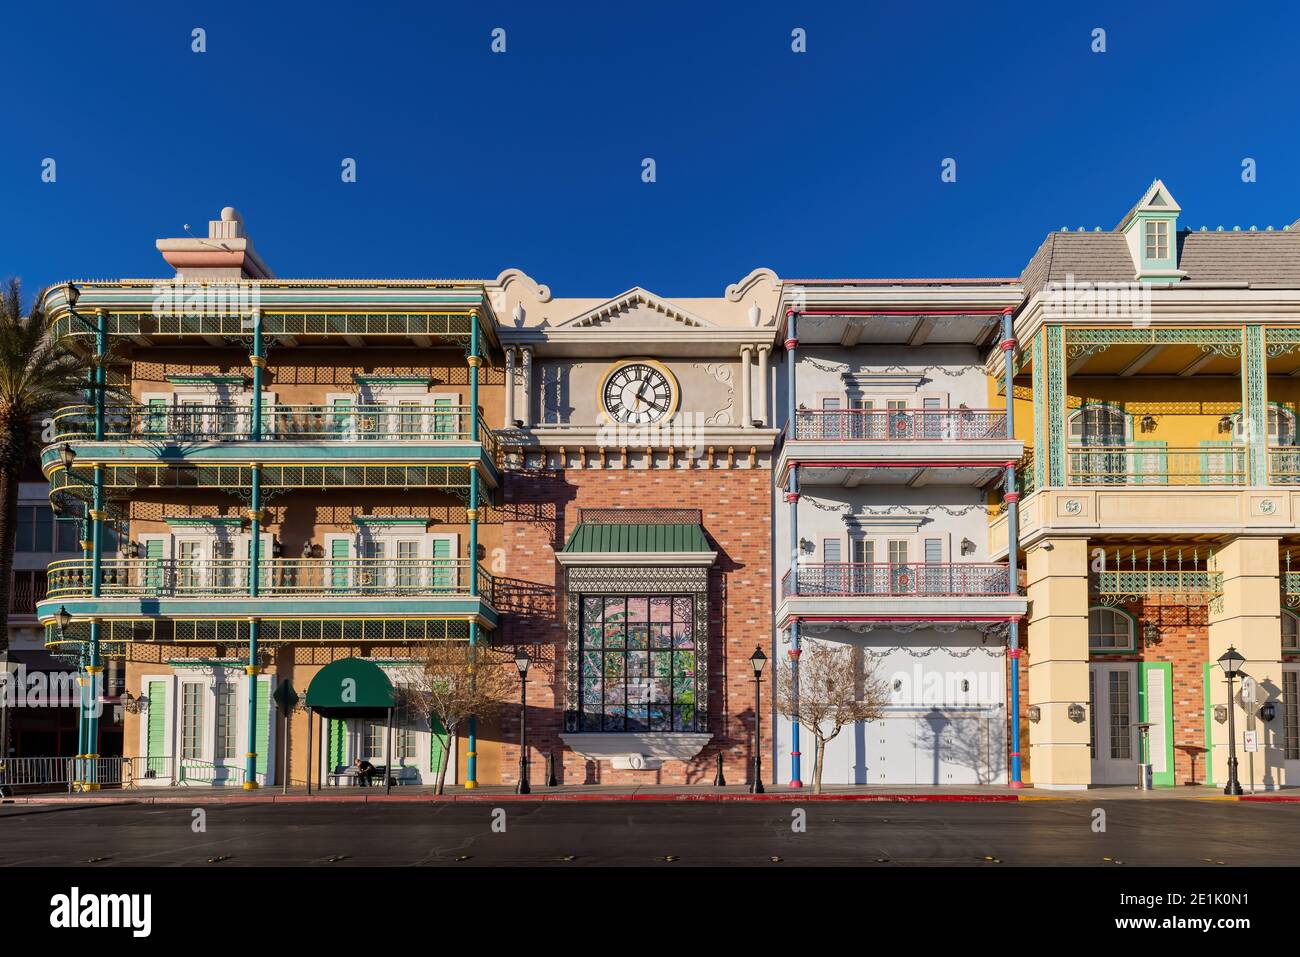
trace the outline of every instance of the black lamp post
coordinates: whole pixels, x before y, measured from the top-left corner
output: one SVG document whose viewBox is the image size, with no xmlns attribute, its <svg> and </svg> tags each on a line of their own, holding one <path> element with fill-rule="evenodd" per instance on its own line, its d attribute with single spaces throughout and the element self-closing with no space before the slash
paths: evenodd
<svg viewBox="0 0 1300 957">
<path fill-rule="evenodd" d="M 531 661 L 526 649 L 520 647 L 516 654 L 515 663 L 521 679 L 520 704 L 520 742 L 519 777 L 515 793 L 522 794 L 531 794 L 527 756 L 526 733 L 526 677 Z"/>
<path fill-rule="evenodd" d="M 1238 779 L 1238 763 L 1235 747 L 1234 693 L 1233 686 L 1234 679 L 1242 673 L 1241 667 L 1246 659 L 1231 645 L 1218 661 L 1226 676 L 1228 685 L 1228 728 L 1229 740 L 1228 781 L 1224 789 L 1224 794 L 1238 796 L 1244 794 Z"/>
<path fill-rule="evenodd" d="M 761 794 L 765 791 L 762 781 L 761 742 L 761 676 L 767 659 L 760 647 L 756 647 L 749 660 L 754 673 L 755 687 L 754 714 L 753 775 L 750 792 L 756 794 Z"/>
</svg>

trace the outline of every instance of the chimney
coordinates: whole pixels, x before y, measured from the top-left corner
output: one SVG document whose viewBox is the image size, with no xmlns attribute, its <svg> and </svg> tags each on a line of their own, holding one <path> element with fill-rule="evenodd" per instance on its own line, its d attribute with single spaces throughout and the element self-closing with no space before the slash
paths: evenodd
<svg viewBox="0 0 1300 957">
<path fill-rule="evenodd" d="M 187 237 L 156 240 L 156 247 L 175 270 L 177 278 L 189 281 L 229 281 L 276 278 L 255 251 L 251 240 L 247 236 L 243 218 L 234 207 L 222 208 L 219 219 L 209 221 L 207 238 Z"/>
</svg>

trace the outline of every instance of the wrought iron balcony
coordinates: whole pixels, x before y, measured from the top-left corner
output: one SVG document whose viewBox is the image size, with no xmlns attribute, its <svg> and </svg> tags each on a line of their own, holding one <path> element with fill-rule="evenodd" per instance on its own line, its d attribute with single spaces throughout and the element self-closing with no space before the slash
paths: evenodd
<svg viewBox="0 0 1300 957">
<path fill-rule="evenodd" d="M 469 406 L 431 406 L 356 405 L 344 408 L 321 405 L 269 405 L 263 408 L 260 435 L 261 440 L 415 443 L 474 442 L 472 411 Z M 252 409 L 244 404 L 223 403 L 207 405 L 111 405 L 106 409 L 105 440 L 181 443 L 249 441 L 252 437 Z M 53 443 L 95 439 L 94 407 L 86 405 L 64 407 L 53 416 Z M 495 461 L 497 452 L 495 435 L 478 415 L 478 439 Z"/>
<path fill-rule="evenodd" d="M 1243 485 L 1248 483 L 1246 448 L 1242 446 L 1181 447 L 1124 445 L 1069 447 L 1066 451 L 1066 484 L 1080 486 L 1143 485 Z M 1300 457 L 1292 460 L 1292 466 L 1300 466 Z"/>
<path fill-rule="evenodd" d="M 306 598 L 465 597 L 470 595 L 470 574 L 477 575 L 478 595 L 490 605 L 493 600 L 495 580 L 488 572 L 464 559 L 425 559 L 403 560 L 381 559 L 268 559 L 259 563 L 258 596 L 269 598 L 301 597 Z M 102 562 L 101 598 L 232 598 L 249 596 L 250 564 L 247 560 L 112 559 Z M 91 561 L 69 558 L 49 565 L 46 600 L 91 597 Z"/>
<path fill-rule="evenodd" d="M 970 409 L 921 409 L 873 410 L 798 410 L 795 414 L 794 440 L 828 442 L 876 442 L 934 441 L 938 442 L 995 441 L 1007 439 L 1005 411 Z"/>
<path fill-rule="evenodd" d="M 940 598 L 949 597 L 1003 597 L 1010 594 L 1008 566 L 1004 564 L 963 562 L 955 563 L 800 563 L 797 568 L 799 596 L 887 598 L 904 597 Z M 794 571 L 787 571 L 782 581 L 782 597 L 793 597 Z"/>
</svg>

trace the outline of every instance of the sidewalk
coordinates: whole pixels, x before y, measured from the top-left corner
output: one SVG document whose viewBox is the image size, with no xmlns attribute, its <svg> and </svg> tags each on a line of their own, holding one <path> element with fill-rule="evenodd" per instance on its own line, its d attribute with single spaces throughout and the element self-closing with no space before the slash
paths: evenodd
<svg viewBox="0 0 1300 957">
<path fill-rule="evenodd" d="M 597 785 L 569 785 L 552 788 L 535 787 L 530 795 L 517 795 L 510 786 L 483 786 L 472 790 L 450 784 L 441 797 L 428 787 L 396 787 L 386 796 L 382 787 L 315 788 L 310 796 L 303 787 L 291 787 L 286 795 L 279 786 L 253 791 L 216 787 L 145 787 L 106 790 L 83 794 L 20 794 L 3 802 L 17 804 L 111 804 L 360 803 L 411 802 L 450 803 L 670 801 L 705 802 L 809 802 L 824 801 L 900 803 L 942 802 L 957 803 L 1015 803 L 1025 801 L 1173 800 L 1283 802 L 1300 804 L 1300 787 L 1250 794 L 1237 798 L 1225 796 L 1219 788 L 1186 786 L 1143 791 L 1127 786 L 1096 787 L 1085 791 L 1059 791 L 1029 787 L 1017 789 L 1004 786 L 975 786 L 959 788 L 915 787 L 911 788 L 827 787 L 817 796 L 809 788 L 769 787 L 763 795 L 750 794 L 745 786 Z"/>
</svg>

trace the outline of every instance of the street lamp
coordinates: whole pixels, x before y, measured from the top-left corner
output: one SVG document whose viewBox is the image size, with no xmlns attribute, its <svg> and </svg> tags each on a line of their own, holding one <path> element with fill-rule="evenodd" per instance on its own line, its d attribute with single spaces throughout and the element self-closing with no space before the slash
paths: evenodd
<svg viewBox="0 0 1300 957">
<path fill-rule="evenodd" d="M 75 308 L 79 299 L 81 294 L 79 288 L 71 282 L 64 285 L 65 296 L 70 308 Z"/>
<path fill-rule="evenodd" d="M 60 448 L 58 454 L 61 462 L 65 469 L 71 469 L 77 454 L 73 448 L 66 441 Z"/>
<path fill-rule="evenodd" d="M 762 783 L 761 744 L 761 676 L 767 659 L 760 647 L 756 647 L 749 659 L 753 672 L 755 683 L 753 761 L 753 779 L 751 785 L 750 792 L 756 794 L 764 794 L 764 788 Z"/>
<path fill-rule="evenodd" d="M 1235 726 L 1233 700 L 1233 683 L 1235 678 L 1242 673 L 1241 667 L 1245 660 L 1233 645 L 1217 660 L 1226 677 L 1228 685 L 1228 704 L 1227 708 L 1229 744 L 1228 773 L 1228 782 L 1224 789 L 1224 795 L 1240 796 L 1244 793 L 1238 779 L 1238 763 L 1235 747 Z"/>
<path fill-rule="evenodd" d="M 526 649 L 521 647 L 516 651 L 515 662 L 521 680 L 520 703 L 520 718 L 521 722 L 520 733 L 519 777 L 515 793 L 522 794 L 531 794 L 527 756 L 526 733 L 526 677 L 531 661 Z"/>
<path fill-rule="evenodd" d="M 71 622 L 73 617 L 71 613 L 66 608 L 66 606 L 61 606 L 55 616 L 56 622 L 60 635 L 62 636 Z"/>
</svg>

